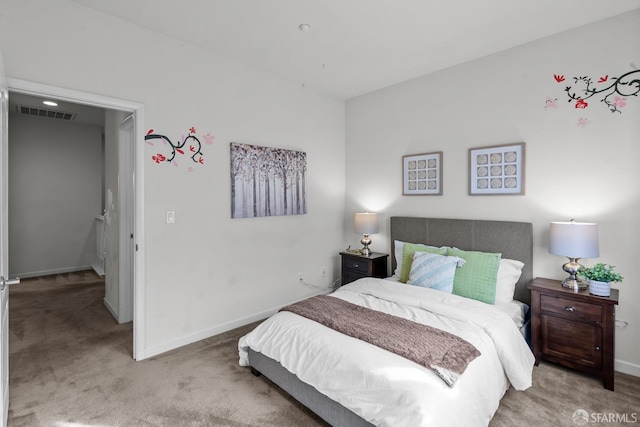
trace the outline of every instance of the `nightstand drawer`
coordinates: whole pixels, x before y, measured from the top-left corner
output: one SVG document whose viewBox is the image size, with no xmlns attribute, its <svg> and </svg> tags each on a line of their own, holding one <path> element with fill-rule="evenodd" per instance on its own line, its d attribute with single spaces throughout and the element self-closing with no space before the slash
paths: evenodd
<svg viewBox="0 0 640 427">
<path fill-rule="evenodd" d="M 381 253 L 372 253 L 368 256 L 361 256 L 359 255 L 342 252 L 340 253 L 342 260 L 342 285 L 349 283 L 363 277 L 374 277 L 383 278 L 387 276 L 387 261 L 388 255 Z"/>
<path fill-rule="evenodd" d="M 541 295 L 540 302 L 541 310 L 558 314 L 569 319 L 589 321 L 601 323 L 602 319 L 602 306 L 553 296 L 545 295 Z"/>
<path fill-rule="evenodd" d="M 369 264 L 367 259 L 359 260 L 357 258 L 349 257 L 345 257 L 343 260 L 343 267 L 346 269 L 357 271 L 364 273 L 367 273 L 369 268 Z"/>
</svg>

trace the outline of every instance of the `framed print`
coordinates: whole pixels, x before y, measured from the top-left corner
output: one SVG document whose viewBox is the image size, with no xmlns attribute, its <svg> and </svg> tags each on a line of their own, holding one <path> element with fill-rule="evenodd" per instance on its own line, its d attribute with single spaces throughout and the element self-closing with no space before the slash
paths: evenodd
<svg viewBox="0 0 640 427">
<path fill-rule="evenodd" d="M 442 195 L 442 152 L 429 153 L 403 156 L 403 195 Z"/>
<path fill-rule="evenodd" d="M 231 218 L 248 218 L 274 216 L 307 214 L 306 178 L 307 165 L 305 152 L 292 150 L 237 143 L 231 142 L 230 147 L 231 187 Z"/>
<path fill-rule="evenodd" d="M 517 143 L 517 144 L 494 146 L 469 149 L 470 179 L 469 195 L 524 195 L 525 143 Z"/>
</svg>

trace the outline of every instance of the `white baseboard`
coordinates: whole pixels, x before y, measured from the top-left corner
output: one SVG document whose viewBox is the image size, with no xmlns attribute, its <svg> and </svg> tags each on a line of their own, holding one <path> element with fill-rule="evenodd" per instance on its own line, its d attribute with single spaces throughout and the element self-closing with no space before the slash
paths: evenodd
<svg viewBox="0 0 640 427">
<path fill-rule="evenodd" d="M 82 266 L 54 269 L 31 272 L 16 274 L 16 277 L 25 278 L 37 277 L 58 274 L 60 274 L 90 270 L 93 268 L 88 265 L 86 266 Z"/>
<path fill-rule="evenodd" d="M 161 344 L 145 348 L 144 353 L 142 358 L 138 358 L 135 360 L 143 360 L 198 341 L 217 335 L 242 326 L 265 319 L 275 314 L 282 307 L 300 301 L 300 299 L 279 306 L 268 309 L 261 312 L 225 323 L 221 325 L 192 334 L 176 340 L 171 341 Z M 330 293 L 333 289 L 328 289 L 310 296 Z M 309 296 L 302 299 L 309 298 Z"/>
<path fill-rule="evenodd" d="M 105 306 L 110 313 L 114 318 L 117 322 L 118 320 L 118 316 L 117 312 L 112 306 L 106 298 L 103 298 L 103 302 Z"/>
<path fill-rule="evenodd" d="M 640 377 L 640 365 L 638 365 L 620 360 L 614 360 L 614 370 L 627 374 L 638 377 Z"/>
</svg>

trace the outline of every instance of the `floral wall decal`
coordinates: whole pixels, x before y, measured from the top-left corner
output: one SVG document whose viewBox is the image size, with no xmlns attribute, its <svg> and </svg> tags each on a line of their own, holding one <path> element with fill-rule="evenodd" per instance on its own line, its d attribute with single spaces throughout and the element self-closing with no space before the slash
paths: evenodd
<svg viewBox="0 0 640 427">
<path fill-rule="evenodd" d="M 165 146 L 169 146 L 169 152 L 165 154 L 161 153 L 156 153 L 151 156 L 152 160 L 157 164 L 168 162 L 177 167 L 179 156 L 188 155 L 194 164 L 204 164 L 204 155 L 202 151 L 202 144 L 199 138 L 195 135 L 196 131 L 195 127 L 191 127 L 187 136 L 183 135 L 178 143 L 174 142 L 166 135 L 155 133 L 153 129 L 150 129 L 145 136 L 145 140 L 147 144 L 154 146 L 153 140 L 161 140 Z M 201 137 L 207 145 L 213 144 L 214 137 L 209 132 Z M 189 167 L 187 171 L 192 172 L 193 167 Z"/>
<path fill-rule="evenodd" d="M 585 128 L 589 123 L 588 119 L 584 117 L 580 117 L 579 119 L 578 117 L 578 121 L 577 125 L 583 128 Z"/>
<path fill-rule="evenodd" d="M 634 69 L 621 75 L 620 77 L 609 77 L 609 75 L 602 75 L 595 81 L 590 77 L 586 76 L 574 77 L 571 85 L 565 87 L 564 91 L 568 94 L 568 102 L 575 102 L 574 107 L 577 109 L 584 109 L 588 108 L 590 104 L 587 100 L 594 97 L 594 99 L 601 97 L 600 102 L 603 102 L 611 112 L 615 112 L 622 113 L 621 109 L 626 106 L 628 97 L 637 96 L 640 92 L 640 70 Z M 562 75 L 554 74 L 554 80 L 558 83 L 562 83 L 567 79 Z"/>
<path fill-rule="evenodd" d="M 547 97 L 545 104 L 545 109 L 550 108 L 557 108 L 557 104 L 558 98 L 555 98 Z"/>
</svg>

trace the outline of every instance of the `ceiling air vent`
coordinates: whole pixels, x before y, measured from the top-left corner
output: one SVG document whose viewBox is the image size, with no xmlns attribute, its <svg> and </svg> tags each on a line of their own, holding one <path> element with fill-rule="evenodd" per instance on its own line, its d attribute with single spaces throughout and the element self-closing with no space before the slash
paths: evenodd
<svg viewBox="0 0 640 427">
<path fill-rule="evenodd" d="M 25 106 L 17 106 L 18 112 L 23 115 L 27 115 L 35 117 L 50 118 L 63 120 L 70 121 L 75 119 L 76 113 L 71 113 L 65 112 L 31 107 Z"/>
</svg>

